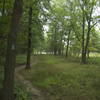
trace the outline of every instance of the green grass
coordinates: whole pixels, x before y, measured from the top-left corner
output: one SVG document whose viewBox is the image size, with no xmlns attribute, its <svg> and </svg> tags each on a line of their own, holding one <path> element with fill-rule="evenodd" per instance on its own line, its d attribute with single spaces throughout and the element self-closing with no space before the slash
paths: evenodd
<svg viewBox="0 0 100 100">
<path fill-rule="evenodd" d="M 88 60 L 88 62 L 96 65 L 100 65 L 100 57 L 90 57 Z"/>
<path fill-rule="evenodd" d="M 25 54 L 21 55 L 23 54 L 19 55 L 17 55 L 16 60 L 16 62 L 19 66 L 21 64 L 25 64 L 26 62 L 26 55 Z"/>
<path fill-rule="evenodd" d="M 17 82 L 16 81 L 14 93 L 16 96 L 16 100 L 32 100 L 32 93 L 31 95 L 28 91 L 27 93 L 25 89 L 27 87 L 21 83 Z"/>
<path fill-rule="evenodd" d="M 50 100 L 100 100 L 100 65 L 92 65 L 94 64 L 83 65 L 79 63 L 75 62 L 72 62 L 62 57 L 57 57 L 46 55 L 40 55 L 42 56 L 37 56 L 36 58 L 38 62 L 38 63 L 32 66 L 32 70 L 28 72 L 24 71 L 21 72 L 24 77 L 32 82 L 33 85 L 41 89 L 41 90 L 46 92 L 46 94 L 49 93 Z"/>
</svg>

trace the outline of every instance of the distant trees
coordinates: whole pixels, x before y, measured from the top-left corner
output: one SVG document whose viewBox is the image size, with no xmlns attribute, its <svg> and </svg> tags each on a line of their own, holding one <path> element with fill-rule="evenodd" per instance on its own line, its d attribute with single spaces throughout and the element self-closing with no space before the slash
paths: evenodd
<svg viewBox="0 0 100 100">
<path fill-rule="evenodd" d="M 50 15 L 51 16 L 48 22 L 49 28 L 49 34 L 52 34 L 47 36 L 51 37 L 49 41 L 51 41 L 50 47 L 53 48 L 54 45 L 54 54 L 59 55 L 60 53 L 60 47 L 64 48 L 63 50 L 64 54 L 68 57 L 68 55 L 73 55 L 73 53 L 75 57 L 76 53 L 79 57 L 81 54 L 81 60 L 83 64 L 87 63 L 87 60 L 89 56 L 90 51 L 90 40 L 93 38 L 92 35 L 93 34 L 92 29 L 96 30 L 94 28 L 97 23 L 97 19 L 96 16 L 93 16 L 94 10 L 95 12 L 95 7 L 97 6 L 98 2 L 97 0 L 71 0 L 73 1 L 68 0 L 66 2 L 62 1 L 56 2 L 57 1 L 52 2 L 51 10 Z M 56 7 L 55 2 L 58 3 L 58 4 Z M 61 2 L 63 3 L 60 3 Z M 55 30 L 57 31 L 54 31 Z"/>
<path fill-rule="evenodd" d="M 94 25 L 93 22 L 94 20 L 92 15 L 93 13 L 94 8 L 97 3 L 97 0 L 90 0 L 92 1 L 87 0 L 89 1 L 83 0 L 82 1 L 80 0 L 80 6 L 82 11 L 83 21 L 83 26 L 82 24 L 83 29 L 81 30 L 83 30 L 82 41 L 82 61 L 83 63 L 87 63 L 87 59 L 89 50 L 89 47 L 91 35 L 91 30 L 94 26 L 96 23 Z"/>
</svg>

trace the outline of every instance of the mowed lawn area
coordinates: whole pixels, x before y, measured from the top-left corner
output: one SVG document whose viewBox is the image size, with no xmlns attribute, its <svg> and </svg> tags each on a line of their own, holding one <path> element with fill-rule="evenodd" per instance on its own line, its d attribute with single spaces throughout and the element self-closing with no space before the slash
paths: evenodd
<svg viewBox="0 0 100 100">
<path fill-rule="evenodd" d="M 32 82 L 33 86 L 34 86 L 40 89 L 48 99 L 46 100 L 100 100 L 100 65 L 95 65 L 91 64 L 83 65 L 81 63 L 77 62 L 77 60 L 76 58 L 76 62 L 72 62 L 63 57 L 48 55 L 40 55 L 33 57 L 33 63 L 36 62 L 36 63 L 32 65 L 32 69 L 30 71 L 26 71 L 24 70 L 20 72 L 25 78 L 31 82 Z"/>
</svg>

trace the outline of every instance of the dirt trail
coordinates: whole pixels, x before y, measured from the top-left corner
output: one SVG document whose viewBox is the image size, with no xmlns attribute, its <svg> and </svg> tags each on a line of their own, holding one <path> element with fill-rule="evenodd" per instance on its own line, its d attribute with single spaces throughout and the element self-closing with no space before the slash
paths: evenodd
<svg viewBox="0 0 100 100">
<path fill-rule="evenodd" d="M 25 69 L 25 65 L 22 66 L 18 67 L 17 67 L 15 71 L 15 77 L 16 81 L 20 81 L 22 84 L 26 86 L 26 91 L 31 93 L 32 95 L 32 100 L 45 100 L 44 96 L 43 95 L 39 89 L 35 88 L 31 82 L 27 80 L 19 73 L 20 71 Z M 38 63 L 35 61 L 36 62 L 31 65 Z"/>
</svg>

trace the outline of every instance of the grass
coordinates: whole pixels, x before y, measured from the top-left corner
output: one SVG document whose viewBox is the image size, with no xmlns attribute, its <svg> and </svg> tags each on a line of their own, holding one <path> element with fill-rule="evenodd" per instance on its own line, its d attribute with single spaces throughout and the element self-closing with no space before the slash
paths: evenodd
<svg viewBox="0 0 100 100">
<path fill-rule="evenodd" d="M 90 58 L 89 56 L 88 62 L 93 64 L 100 65 L 100 53 L 90 53 Z"/>
<path fill-rule="evenodd" d="M 23 54 L 19 55 L 17 55 L 16 60 L 17 65 L 25 64 L 26 62 L 26 55 L 25 54 L 21 55 Z"/>
<path fill-rule="evenodd" d="M 32 70 L 28 72 L 24 71 L 24 70 L 21 72 L 22 74 L 26 79 L 31 81 L 33 85 L 39 88 L 44 92 L 45 90 L 45 96 L 47 96 L 51 99 L 49 100 L 100 100 L 100 65 L 92 65 L 94 64 L 83 65 L 79 63 L 75 62 L 72 62 L 62 57 L 56 57 L 48 55 L 43 55 L 35 57 L 36 58 L 38 63 L 32 66 Z"/>
<path fill-rule="evenodd" d="M 17 82 L 16 81 L 14 93 L 16 96 L 16 100 L 32 100 L 31 96 L 32 98 L 32 93 L 31 95 L 28 91 L 27 93 L 25 89 L 27 87 L 21 83 Z"/>
<path fill-rule="evenodd" d="M 79 63 L 79 59 L 71 58 L 65 59 L 64 57 L 48 55 L 38 55 L 33 58 L 34 62 L 36 59 L 38 63 L 32 66 L 32 70 L 27 72 L 23 70 L 21 73 L 27 80 L 31 81 L 33 85 L 42 90 L 48 98 L 51 98 L 48 100 L 100 100 L 100 62 L 100 58 L 99 54 L 98 57 L 93 55 L 92 54 L 90 59 L 89 57 L 89 62 L 91 62 L 94 64 L 82 65 Z M 19 98 L 24 98 L 24 100 L 28 100 L 27 98 L 31 97 L 30 94 L 30 93 L 25 92 L 23 87 L 21 86 L 17 86 L 15 90 L 16 93 L 17 91 L 18 97 Z M 24 55 L 18 55 L 16 60 L 18 65 L 23 64 L 25 64 L 26 60 L 26 56 Z M 1 82 L 3 79 L 3 66 L 0 66 L 0 89 L 2 86 Z"/>
</svg>

